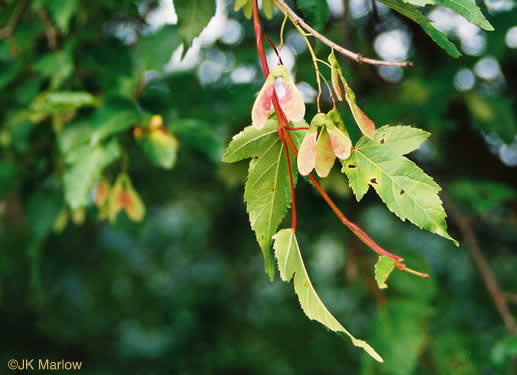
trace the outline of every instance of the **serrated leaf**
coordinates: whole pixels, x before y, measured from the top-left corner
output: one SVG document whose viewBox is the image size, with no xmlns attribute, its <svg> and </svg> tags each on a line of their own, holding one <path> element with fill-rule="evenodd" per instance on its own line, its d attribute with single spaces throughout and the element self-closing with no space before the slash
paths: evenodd
<svg viewBox="0 0 517 375">
<path fill-rule="evenodd" d="M 224 162 L 233 162 L 252 157 L 249 167 L 248 177 L 245 186 L 244 200 L 246 201 L 251 227 L 255 232 L 257 240 L 263 253 L 266 271 L 270 278 L 274 279 L 274 267 L 270 252 L 272 237 L 276 232 L 291 203 L 290 186 L 286 156 L 280 139 L 277 134 L 277 119 L 271 119 L 266 124 L 264 128 L 259 130 L 252 126 L 247 127 L 233 138 L 223 157 Z M 305 131 L 299 131 L 291 133 L 294 142 L 298 147 Z M 291 156 L 292 170 L 297 171 L 294 162 L 295 158 Z M 296 184 L 298 174 L 294 173 L 294 183 Z"/>
<path fill-rule="evenodd" d="M 329 11 L 327 1 L 311 0 L 297 0 L 296 3 L 298 8 L 302 13 L 308 23 L 312 26 L 318 31 L 322 32 L 329 18 Z"/>
<path fill-rule="evenodd" d="M 86 205 L 88 199 L 88 195 L 101 174 L 103 169 L 111 163 L 120 157 L 120 148 L 118 143 L 114 140 L 106 145 L 99 145 L 93 146 L 85 145 L 64 156 L 67 167 L 64 173 L 64 180 L 65 198 L 67 202 L 73 210 Z"/>
<path fill-rule="evenodd" d="M 312 284 L 303 261 L 300 250 L 294 231 L 291 229 L 283 229 L 273 236 L 275 253 L 278 263 L 279 272 L 282 280 L 288 282 L 294 278 L 294 288 L 303 311 L 309 319 L 318 321 L 329 329 L 339 334 L 344 334 L 349 337 L 354 345 L 363 349 L 372 357 L 379 362 L 383 362 L 382 358 L 369 344 L 362 340 L 356 338 L 339 323 L 336 319 L 329 311 L 316 292 Z"/>
<path fill-rule="evenodd" d="M 405 3 L 401 0 L 381 0 L 384 4 L 420 25 L 425 32 L 431 37 L 431 39 L 447 52 L 451 56 L 456 58 L 462 55 L 461 54 L 453 43 L 449 41 L 447 35 L 434 27 L 429 19 L 420 12 L 417 8 L 412 5 Z"/>
<path fill-rule="evenodd" d="M 342 172 L 346 173 L 351 187 L 358 201 L 365 195 L 371 185 L 389 209 L 403 221 L 407 219 L 419 227 L 448 239 L 459 245 L 447 232 L 447 225 L 445 221 L 446 214 L 442 206 L 438 193 L 441 189 L 430 176 L 426 174 L 417 166 L 403 155 L 417 148 L 430 134 L 422 130 L 406 126 L 385 126 L 377 130 L 373 140 L 363 136 L 357 144 L 350 158 L 343 162 Z"/>
<path fill-rule="evenodd" d="M 395 267 L 394 263 L 394 259 L 386 256 L 379 256 L 378 261 L 375 266 L 375 279 L 380 289 L 384 289 L 388 287 L 386 281 L 389 276 Z"/>
<path fill-rule="evenodd" d="M 435 0 L 437 4 L 439 4 L 445 7 L 449 8 L 465 18 L 471 23 L 476 25 L 485 30 L 490 31 L 494 30 L 493 26 L 487 20 L 477 5 L 475 0 Z"/>
<path fill-rule="evenodd" d="M 180 35 L 185 44 L 184 52 L 188 49 L 191 44 L 193 39 L 198 36 L 207 25 L 215 13 L 215 0 L 174 0 L 174 5 L 178 18 L 178 27 Z"/>
</svg>

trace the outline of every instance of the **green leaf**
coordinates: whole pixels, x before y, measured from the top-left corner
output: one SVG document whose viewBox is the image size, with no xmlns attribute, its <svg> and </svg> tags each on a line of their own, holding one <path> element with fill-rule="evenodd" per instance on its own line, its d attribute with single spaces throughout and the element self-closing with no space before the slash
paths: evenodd
<svg viewBox="0 0 517 375">
<path fill-rule="evenodd" d="M 242 132 L 234 136 L 223 157 L 223 161 L 232 163 L 247 158 L 253 158 L 250 162 L 247 181 L 245 187 L 244 199 L 246 203 L 252 229 L 255 231 L 257 240 L 261 248 L 264 257 L 266 272 L 272 281 L 274 277 L 274 267 L 270 252 L 272 237 L 276 232 L 291 202 L 290 185 L 286 158 L 282 143 L 277 134 L 277 119 L 270 119 L 266 124 L 264 128 L 259 130 L 251 126 L 246 127 Z M 298 146 L 306 131 L 291 132 L 294 143 Z M 291 157 L 293 171 L 297 171 L 294 162 L 295 158 Z M 298 174 L 294 173 L 294 184 Z"/>
<path fill-rule="evenodd" d="M 267 19 L 272 19 L 273 15 L 273 11 L 274 5 L 273 0 L 263 0 L 262 3 L 262 8 L 263 12 Z"/>
<path fill-rule="evenodd" d="M 68 34 L 71 19 L 78 10 L 79 0 L 50 0 L 48 3 L 48 9 L 51 16 L 54 20 L 59 29 L 65 34 Z"/>
<path fill-rule="evenodd" d="M 94 127 L 90 142 L 93 144 L 97 144 L 109 136 L 123 132 L 143 120 L 144 114 L 140 113 L 134 104 L 128 100 L 120 99 L 117 98 L 117 100 L 113 100 L 106 103 L 94 113 L 90 120 L 91 123 Z"/>
<path fill-rule="evenodd" d="M 214 129 L 214 123 L 197 119 L 193 119 L 181 118 L 169 124 L 168 125 L 173 134 L 177 136 L 181 141 L 182 146 L 185 146 L 196 150 L 206 155 L 213 161 L 219 163 L 219 162 L 224 151 L 224 141 Z"/>
<path fill-rule="evenodd" d="M 45 77 L 51 77 L 50 89 L 56 89 L 74 72 L 74 64 L 72 55 L 66 51 L 61 51 L 45 55 L 34 64 L 33 68 Z"/>
<path fill-rule="evenodd" d="M 45 92 L 38 96 L 33 102 L 30 107 L 32 113 L 51 114 L 60 113 L 76 109 L 82 107 L 98 105 L 97 99 L 91 94 L 87 92 L 70 92 L 62 91 L 60 92 Z"/>
<path fill-rule="evenodd" d="M 85 145 L 73 151 L 65 156 L 65 162 L 68 166 L 64 173 L 64 178 L 65 198 L 67 202 L 73 210 L 85 206 L 88 200 L 88 195 L 94 184 L 101 174 L 104 168 L 120 157 L 120 148 L 118 142 L 114 140 L 105 145 L 94 145 L 96 146 Z"/>
<path fill-rule="evenodd" d="M 449 41 L 446 34 L 433 27 L 432 22 L 415 7 L 409 4 L 404 3 L 402 0 L 381 0 L 384 4 L 415 22 L 419 24 L 422 28 L 431 38 L 435 42 L 451 56 L 456 58 L 462 55 L 461 54 L 453 43 Z"/>
<path fill-rule="evenodd" d="M 329 18 L 329 11 L 327 1 L 311 0 L 297 0 L 296 2 L 298 9 L 300 9 L 306 19 L 306 21 L 318 31 L 322 32 Z"/>
<path fill-rule="evenodd" d="M 350 158 L 343 162 L 342 172 L 346 173 L 351 187 L 358 201 L 360 201 L 371 185 L 389 209 L 403 221 L 407 219 L 419 227 L 453 241 L 458 247 L 458 242 L 448 235 L 445 219 L 446 215 L 438 194 L 441 189 L 430 176 L 426 174 L 410 160 L 403 156 L 415 149 L 428 138 L 430 134 L 422 130 L 406 126 L 385 126 L 377 130 L 373 140 L 363 136 L 357 144 Z"/>
<path fill-rule="evenodd" d="M 273 236 L 275 253 L 278 263 L 279 272 L 282 280 L 288 282 L 294 277 L 294 288 L 303 311 L 309 319 L 318 321 L 329 329 L 339 334 L 344 334 L 349 337 L 354 345 L 363 349 L 372 357 L 379 362 L 383 362 L 382 358 L 369 344 L 362 340 L 356 338 L 340 324 L 328 310 L 316 292 L 312 284 L 303 261 L 295 234 L 292 229 L 283 229 Z"/>
<path fill-rule="evenodd" d="M 466 19 L 471 23 L 476 25 L 485 30 L 490 31 L 494 30 L 493 26 L 487 20 L 477 5 L 475 0 L 435 0 L 437 4 L 439 4 L 445 7 L 449 8 L 462 16 Z"/>
<path fill-rule="evenodd" d="M 375 266 L 375 279 L 380 289 L 384 289 L 388 287 L 386 281 L 389 276 L 395 267 L 394 263 L 394 259 L 386 256 L 379 256 L 378 261 Z"/>
<path fill-rule="evenodd" d="M 164 129 L 152 130 L 151 133 L 142 137 L 138 142 L 152 162 L 158 166 L 167 169 L 171 169 L 174 165 L 176 160 L 179 143 L 176 138 Z"/>
<path fill-rule="evenodd" d="M 162 69 L 165 64 L 169 62 L 175 49 L 182 43 L 181 39 L 178 33 L 178 29 L 176 25 L 166 25 L 157 31 L 151 34 L 145 36 L 139 40 L 135 47 L 134 53 L 137 70 L 139 72 L 147 70 L 153 70 L 158 71 Z"/>
<path fill-rule="evenodd" d="M 209 22 L 215 13 L 215 0 L 174 0 L 174 5 L 178 18 L 178 27 L 179 33 L 185 44 L 184 52 L 186 51 L 191 44 L 193 39 L 199 35 Z"/>
</svg>

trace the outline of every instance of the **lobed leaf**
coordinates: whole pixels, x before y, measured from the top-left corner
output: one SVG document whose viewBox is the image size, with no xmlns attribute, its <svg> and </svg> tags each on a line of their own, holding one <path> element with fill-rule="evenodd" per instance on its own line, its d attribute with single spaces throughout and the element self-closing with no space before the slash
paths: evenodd
<svg viewBox="0 0 517 375">
<path fill-rule="evenodd" d="M 377 130 L 374 140 L 363 136 L 357 144 L 350 158 L 343 162 L 342 170 L 348 177 L 350 185 L 358 201 L 365 195 L 371 185 L 389 209 L 403 221 L 407 219 L 419 227 L 448 239 L 459 245 L 447 232 L 446 215 L 438 194 L 441 189 L 430 176 L 426 174 L 417 166 L 403 155 L 417 148 L 430 134 L 426 132 L 409 126 L 385 126 Z"/>
<path fill-rule="evenodd" d="M 295 233 L 292 229 L 283 229 L 273 236 L 275 253 L 278 263 L 279 272 L 282 280 L 288 282 L 294 278 L 294 288 L 303 311 L 309 319 L 318 321 L 329 329 L 339 334 L 344 334 L 349 337 L 354 345 L 363 349 L 372 357 L 379 362 L 383 362 L 382 357 L 366 342 L 356 338 L 339 323 L 336 319 L 329 311 L 315 290 L 310 279 L 303 261 Z"/>
</svg>

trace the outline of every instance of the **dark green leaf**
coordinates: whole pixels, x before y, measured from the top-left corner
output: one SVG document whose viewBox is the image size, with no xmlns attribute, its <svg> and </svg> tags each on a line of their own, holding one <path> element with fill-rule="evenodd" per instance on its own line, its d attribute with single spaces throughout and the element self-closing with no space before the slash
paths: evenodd
<svg viewBox="0 0 517 375">
<path fill-rule="evenodd" d="M 186 51 L 191 44 L 193 39 L 199 35 L 209 22 L 214 15 L 215 11 L 215 0 L 174 0 L 175 9 L 178 16 L 178 25 L 179 33 L 185 44 L 184 51 Z"/>
<path fill-rule="evenodd" d="M 404 3 L 402 0 L 380 0 L 389 7 L 419 24 L 426 33 L 442 48 L 451 56 L 456 58 L 462 55 L 461 54 L 453 43 L 448 40 L 447 35 L 435 28 L 434 27 L 429 19 L 425 16 L 415 7 L 409 4 Z"/>
<path fill-rule="evenodd" d="M 301 11 L 306 21 L 318 31 L 323 32 L 324 28 L 328 21 L 329 15 L 329 11 L 327 1 L 311 0 L 297 0 L 296 2 L 297 6 Z"/>
<path fill-rule="evenodd" d="M 166 25 L 156 31 L 143 37 L 143 38 L 139 40 L 135 47 L 134 53 L 136 65 L 139 72 L 146 70 L 154 70 L 158 71 L 162 69 L 165 64 L 170 60 L 174 51 L 181 43 L 181 39 L 178 33 L 178 29 L 176 25 Z"/>
</svg>

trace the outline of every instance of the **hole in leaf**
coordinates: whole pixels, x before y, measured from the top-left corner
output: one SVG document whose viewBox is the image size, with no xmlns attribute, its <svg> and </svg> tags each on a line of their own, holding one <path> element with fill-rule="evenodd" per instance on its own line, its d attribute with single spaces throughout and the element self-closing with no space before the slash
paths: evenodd
<svg viewBox="0 0 517 375">
<path fill-rule="evenodd" d="M 403 195 L 405 192 L 402 188 L 400 191 L 400 195 Z"/>
<path fill-rule="evenodd" d="M 358 167 L 354 164 L 350 164 L 349 166 L 348 164 L 348 168 L 354 168 Z"/>
<path fill-rule="evenodd" d="M 370 178 L 370 182 L 373 184 L 377 184 L 377 182 L 376 178 L 372 178 L 371 180 Z"/>
</svg>

